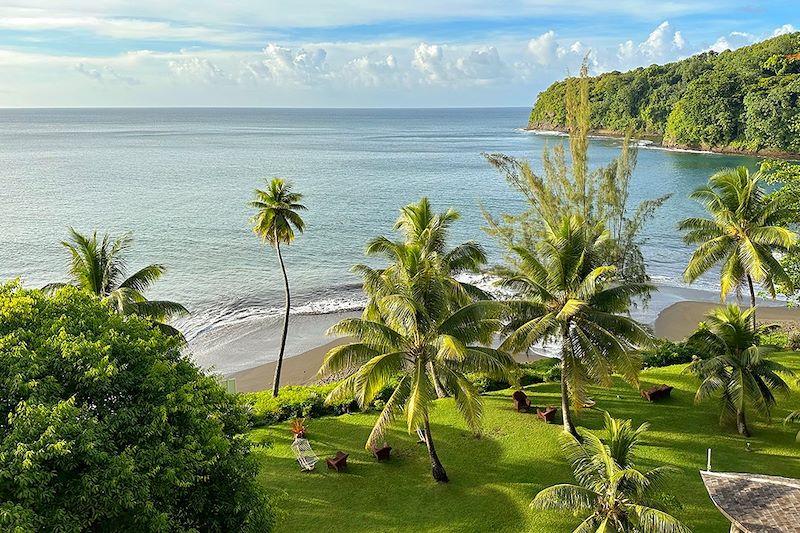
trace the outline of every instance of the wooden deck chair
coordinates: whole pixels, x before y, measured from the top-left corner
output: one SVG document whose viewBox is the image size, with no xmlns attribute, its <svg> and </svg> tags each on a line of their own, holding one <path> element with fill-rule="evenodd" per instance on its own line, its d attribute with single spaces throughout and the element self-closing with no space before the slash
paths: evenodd
<svg viewBox="0 0 800 533">
<path fill-rule="evenodd" d="M 293 441 L 291 447 L 302 470 L 305 471 L 310 471 L 314 470 L 316 463 L 319 462 L 319 458 L 315 454 L 311 448 L 308 440 L 303 438 L 298 438 Z"/>
</svg>

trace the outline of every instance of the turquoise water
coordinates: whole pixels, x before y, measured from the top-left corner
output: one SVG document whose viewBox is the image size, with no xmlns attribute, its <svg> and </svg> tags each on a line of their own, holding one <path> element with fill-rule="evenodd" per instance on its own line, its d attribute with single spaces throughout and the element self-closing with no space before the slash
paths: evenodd
<svg viewBox="0 0 800 533">
<path fill-rule="evenodd" d="M 476 239 L 486 244 L 494 261 L 500 254 L 482 231 L 481 203 L 492 213 L 519 211 L 524 205 L 480 154 L 499 151 L 538 160 L 543 147 L 563 139 L 523 132 L 528 108 L 492 109 L 356 110 L 304 109 L 140 109 L 0 110 L 0 280 L 20 277 L 31 287 L 63 279 L 67 256 L 60 244 L 70 225 L 84 231 L 133 232 L 136 241 L 131 268 L 151 262 L 163 262 L 169 270 L 152 295 L 185 302 L 194 316 L 181 324 L 192 339 L 241 323 L 271 320 L 280 308 L 283 296 L 276 259 L 249 230 L 247 202 L 264 177 L 285 176 L 305 195 L 307 230 L 285 254 L 298 313 L 313 314 L 356 308 L 360 301 L 356 278 L 347 271 L 352 264 L 362 261 L 365 241 L 379 233 L 388 233 L 401 205 L 429 196 L 437 208 L 455 207 L 463 216 L 452 232 L 454 241 Z M 678 287 L 687 252 L 675 228 L 679 219 L 700 211 L 686 196 L 720 166 L 758 163 L 753 158 L 641 149 L 631 195 L 633 202 L 671 192 L 675 194 L 646 229 L 646 257 L 656 281 Z M 594 140 L 590 152 L 592 166 L 606 162 L 618 152 L 618 140 Z"/>
</svg>

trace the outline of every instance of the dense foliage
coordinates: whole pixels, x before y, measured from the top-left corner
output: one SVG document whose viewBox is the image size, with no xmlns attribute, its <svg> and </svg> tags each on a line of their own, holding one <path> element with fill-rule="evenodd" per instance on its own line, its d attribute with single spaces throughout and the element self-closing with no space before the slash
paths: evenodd
<svg viewBox="0 0 800 533">
<path fill-rule="evenodd" d="M 243 433 L 247 428 L 246 411 L 210 377 L 203 375 L 180 351 L 181 341 L 136 316 L 123 317 L 93 295 L 68 286 L 50 296 L 11 284 L 0 286 L 0 531 L 204 531 L 271 531 L 274 518 L 254 478 L 258 468 Z"/>
<path fill-rule="evenodd" d="M 590 84 L 590 98 L 592 102 L 591 129 L 622 133 L 631 127 L 642 134 L 662 137 L 666 145 L 789 152 L 800 152 L 800 56 L 800 32 L 773 38 L 751 46 L 718 54 L 710 51 L 665 65 L 653 65 L 623 73 L 615 71 L 592 78 Z M 569 125 L 565 101 L 569 80 L 556 83 L 540 94 L 530 116 L 529 127 L 541 129 L 564 129 Z"/>
</svg>

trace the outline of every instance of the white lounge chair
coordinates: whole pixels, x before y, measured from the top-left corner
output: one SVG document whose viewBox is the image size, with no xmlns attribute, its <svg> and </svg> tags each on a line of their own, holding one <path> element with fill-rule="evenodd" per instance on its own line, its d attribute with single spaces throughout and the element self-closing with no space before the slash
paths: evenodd
<svg viewBox="0 0 800 533">
<path fill-rule="evenodd" d="M 310 471 L 314 470 L 316 463 L 319 462 L 319 458 L 315 454 L 311 448 L 308 440 L 303 438 L 298 438 L 290 445 L 303 471 Z"/>
</svg>

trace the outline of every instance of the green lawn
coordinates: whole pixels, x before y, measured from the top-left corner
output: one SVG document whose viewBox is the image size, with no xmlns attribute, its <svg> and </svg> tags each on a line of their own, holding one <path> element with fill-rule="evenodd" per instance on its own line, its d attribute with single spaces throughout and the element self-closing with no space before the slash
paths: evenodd
<svg viewBox="0 0 800 533">
<path fill-rule="evenodd" d="M 450 399 L 440 400 L 432 416 L 432 429 L 437 449 L 452 481 L 443 486 L 432 482 L 426 449 L 398 425 L 386 438 L 393 447 L 392 461 L 379 464 L 362 448 L 376 416 L 373 412 L 312 420 L 307 435 L 320 458 L 331 457 L 338 449 L 350 453 L 347 473 L 328 471 L 323 461 L 313 473 L 301 473 L 290 449 L 291 436 L 287 423 L 252 431 L 252 439 L 272 443 L 256 452 L 262 462 L 260 479 L 276 500 L 280 514 L 278 531 L 335 531 L 358 532 L 431 531 L 446 532 L 501 531 L 570 532 L 581 520 L 570 514 L 530 510 L 528 503 L 541 488 L 573 479 L 557 443 L 560 426 L 543 424 L 533 415 L 514 412 L 508 390 L 485 395 L 484 432 L 479 439 L 471 434 L 460 419 Z M 726 522 L 710 502 L 697 471 L 705 467 L 707 447 L 713 448 L 713 470 L 739 471 L 800 477 L 800 445 L 794 441 L 796 429 L 784 427 L 781 422 L 790 409 L 800 409 L 800 392 L 794 391 L 788 400 L 781 398 L 770 425 L 763 421 L 751 422 L 752 439 L 740 438 L 731 427 L 720 427 L 714 401 L 698 406 L 692 405 L 697 380 L 681 373 L 682 365 L 646 371 L 642 375 L 643 386 L 665 383 L 675 386 L 672 399 L 655 404 L 644 402 L 636 391 L 619 381 L 614 388 L 592 390 L 597 406 L 618 418 L 631 418 L 637 424 L 648 421 L 651 425 L 645 445 L 639 449 L 640 465 L 647 468 L 666 463 L 678 468 L 667 489 L 684 507 L 673 512 L 696 532 L 727 532 Z M 535 405 L 558 404 L 558 384 L 542 384 L 526 388 Z M 575 423 L 595 431 L 602 426 L 601 412 L 582 411 Z M 800 354 L 784 354 L 776 358 L 800 374 Z M 745 449 L 746 439 L 752 443 L 752 452 Z"/>
</svg>

